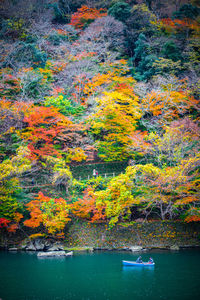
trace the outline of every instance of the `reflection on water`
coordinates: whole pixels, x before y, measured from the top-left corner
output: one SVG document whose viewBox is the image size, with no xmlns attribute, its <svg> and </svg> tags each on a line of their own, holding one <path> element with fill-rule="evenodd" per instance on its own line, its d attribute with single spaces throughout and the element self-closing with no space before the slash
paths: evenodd
<svg viewBox="0 0 200 300">
<path fill-rule="evenodd" d="M 148 266 L 143 267 L 141 266 L 142 267 L 138 266 L 123 266 L 122 269 L 123 267 L 123 271 L 128 272 L 126 271 L 130 272 L 129 271 L 133 272 L 131 271 L 136 272 L 145 272 L 147 270 L 148 272 L 152 272 L 150 271 L 154 272 L 155 266 L 150 266 L 152 267 Z"/>
</svg>

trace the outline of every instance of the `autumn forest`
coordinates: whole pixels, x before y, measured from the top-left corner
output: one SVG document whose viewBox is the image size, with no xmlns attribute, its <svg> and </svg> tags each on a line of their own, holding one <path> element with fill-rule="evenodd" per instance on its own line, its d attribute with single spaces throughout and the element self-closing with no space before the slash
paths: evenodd
<svg viewBox="0 0 200 300">
<path fill-rule="evenodd" d="M 200 7 L 198 1 L 184 1 L 84 0 L 40 0 L 0 0 L 0 7 L 0 162 L 0 231 L 10 236 L 21 230 L 34 237 L 43 236 L 65 239 L 67 227 L 75 220 L 82 220 L 96 224 L 104 223 L 110 230 L 119 223 L 129 223 L 138 220 L 174 220 L 186 223 L 200 222 L 200 162 L 199 95 L 200 81 L 199 77 L 200 49 Z M 126 162 L 127 167 L 117 173 L 110 169 L 110 176 L 95 171 L 95 162 L 103 165 Z M 86 177 L 75 176 L 72 169 L 78 165 L 82 170 Z M 89 164 L 94 171 L 89 174 L 86 168 Z"/>
</svg>

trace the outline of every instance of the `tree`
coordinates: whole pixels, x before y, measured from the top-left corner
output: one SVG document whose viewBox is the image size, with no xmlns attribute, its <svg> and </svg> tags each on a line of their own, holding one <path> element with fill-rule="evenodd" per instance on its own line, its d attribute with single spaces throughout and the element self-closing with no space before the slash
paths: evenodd
<svg viewBox="0 0 200 300">
<path fill-rule="evenodd" d="M 143 112 L 143 116 L 141 122 L 150 129 L 157 128 L 157 127 L 169 124 L 172 121 L 177 119 L 185 114 L 190 111 L 190 109 L 194 108 L 198 106 L 198 100 L 194 99 L 194 97 L 190 96 L 188 90 L 181 90 L 177 91 L 173 89 L 171 90 L 167 89 L 163 91 L 158 90 L 158 91 L 153 90 L 144 97 L 141 101 L 141 107 L 140 107 Z"/>
<path fill-rule="evenodd" d="M 167 42 L 163 45 L 162 54 L 163 54 L 165 58 L 170 59 L 174 61 L 177 61 L 182 59 L 181 54 L 179 49 L 175 43 L 172 40 Z"/>
<path fill-rule="evenodd" d="M 89 25 L 80 38 L 80 51 L 86 50 L 87 52 L 91 52 L 95 53 L 94 58 L 98 59 L 98 62 L 105 61 L 110 60 L 108 61 L 113 61 L 117 57 L 124 53 L 124 45 L 125 41 L 124 36 L 124 30 L 125 30 L 124 26 L 120 21 L 116 20 L 111 16 L 107 16 L 100 18 L 96 19 L 93 23 Z"/>
<path fill-rule="evenodd" d="M 200 161 L 198 154 L 197 156 L 180 161 L 180 165 L 172 167 L 163 166 L 163 169 L 150 164 L 133 166 L 127 168 L 126 173 L 130 176 L 134 176 L 135 186 L 133 190 L 133 195 L 135 195 L 135 199 L 141 206 L 141 210 L 147 217 L 153 213 L 158 215 L 162 219 L 171 218 L 175 215 L 179 215 L 181 211 L 181 208 L 189 206 L 195 203 L 198 208 L 199 202 L 199 182 L 198 178 L 199 174 L 196 173 Z"/>
<path fill-rule="evenodd" d="M 4 159 L 0 166 L 0 217 L 3 217 L 11 221 L 15 219 L 16 214 L 21 207 L 21 204 L 17 201 L 16 197 L 17 193 L 20 189 L 19 176 L 27 171 L 31 169 L 31 162 L 28 158 L 29 153 L 28 149 L 21 146 L 17 150 L 17 154 L 10 158 Z"/>
<path fill-rule="evenodd" d="M 104 9 L 99 9 L 99 10 L 95 8 L 90 8 L 85 5 L 82 6 L 82 7 L 77 10 L 77 12 L 72 15 L 70 25 L 72 25 L 77 29 L 83 29 L 86 27 L 96 19 L 99 18 L 106 16 L 107 14 Z"/>
<path fill-rule="evenodd" d="M 154 61 L 153 66 L 155 70 L 155 74 L 159 74 L 164 76 L 167 74 L 174 75 L 178 75 L 184 68 L 180 60 L 178 61 L 174 61 L 171 59 L 160 57 Z"/>
<path fill-rule="evenodd" d="M 75 124 L 66 117 L 58 112 L 57 108 L 51 107 L 35 107 L 25 116 L 24 121 L 27 125 L 26 127 L 20 135 L 24 140 L 28 141 L 28 147 L 31 153 L 30 156 L 32 160 L 38 160 L 43 157 L 52 156 L 58 157 L 65 156 L 67 161 L 75 160 L 76 161 L 80 161 L 86 158 L 83 151 L 80 146 L 82 139 L 80 132 L 84 129 L 79 124 Z"/>
<path fill-rule="evenodd" d="M 194 6 L 191 4 L 185 4 L 181 6 L 179 10 L 174 13 L 173 15 L 175 19 L 186 19 L 184 18 L 191 19 L 196 19 L 196 17 L 200 15 L 200 8 L 196 7 L 198 6 Z"/>
<path fill-rule="evenodd" d="M 135 44 L 135 46 L 136 46 L 134 51 L 135 53 L 133 59 L 135 61 L 136 67 L 135 69 L 136 73 L 134 77 L 137 79 L 142 80 L 147 80 L 151 78 L 155 73 L 154 62 L 155 62 L 157 58 L 156 55 L 150 53 L 150 50 L 149 45 L 146 38 L 144 34 L 141 33 L 138 38 L 138 39 Z"/>
<path fill-rule="evenodd" d="M 37 200 L 33 200 L 26 205 L 27 209 L 30 213 L 31 218 L 25 221 L 24 220 L 24 225 L 28 227 L 35 228 L 40 227 L 38 226 L 43 225 L 48 234 L 54 236 L 60 237 L 64 237 L 64 233 L 63 231 L 66 225 L 70 221 L 69 214 L 69 206 L 65 200 L 61 198 L 57 199 L 51 198 L 46 196 L 40 191 L 36 199 Z"/>
<path fill-rule="evenodd" d="M 107 161 L 118 160 L 123 160 L 129 157 L 128 147 L 131 143 L 131 135 L 135 131 L 136 127 L 137 120 L 140 119 L 141 115 L 139 107 L 138 98 L 134 93 L 132 84 L 135 82 L 130 79 L 118 76 L 114 76 L 112 84 L 112 76 L 111 79 L 111 91 L 104 92 L 102 97 L 96 99 L 98 104 L 95 112 L 89 119 L 90 129 L 94 137 L 97 141 L 97 147 L 99 151 L 99 156 Z"/>
<path fill-rule="evenodd" d="M 56 158 L 49 156 L 48 155 L 46 162 L 47 166 L 49 169 L 50 173 L 52 173 L 52 184 L 57 187 L 62 187 L 63 185 L 66 191 L 66 194 L 68 194 L 68 189 L 72 184 L 72 178 L 73 180 L 72 174 L 70 171 L 69 166 L 67 166 L 65 161 L 64 159 Z"/>
<path fill-rule="evenodd" d="M 83 199 L 79 198 L 78 201 L 76 201 L 70 205 L 71 211 L 75 216 L 85 219 L 88 219 L 92 222 L 97 222 L 102 221 L 106 219 L 106 216 L 104 211 L 105 207 L 104 203 L 99 202 L 99 204 L 96 200 L 96 197 L 94 193 L 94 190 L 89 186 L 84 192 L 84 194 Z"/>
<path fill-rule="evenodd" d="M 110 15 L 116 19 L 122 22 L 124 22 L 130 17 L 131 13 L 131 8 L 128 3 L 124 2 L 117 2 L 112 6 L 110 7 L 108 11 L 108 15 Z"/>
<path fill-rule="evenodd" d="M 194 122 L 188 118 L 183 118 L 185 119 L 180 119 L 172 122 L 169 126 L 164 126 L 163 132 L 157 133 L 151 133 L 145 138 L 149 143 L 145 150 L 148 153 L 153 156 L 154 162 L 162 168 L 165 165 L 171 166 L 175 166 L 179 164 L 182 160 L 190 157 L 194 157 L 197 153 L 200 146 L 199 142 L 200 132 L 198 124 Z"/>
</svg>

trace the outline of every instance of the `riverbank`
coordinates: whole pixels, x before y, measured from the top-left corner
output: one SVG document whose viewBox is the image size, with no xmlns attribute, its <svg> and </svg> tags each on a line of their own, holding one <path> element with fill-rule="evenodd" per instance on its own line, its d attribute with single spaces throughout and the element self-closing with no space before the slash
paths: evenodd
<svg viewBox="0 0 200 300">
<path fill-rule="evenodd" d="M 108 229 L 107 224 L 93 224 L 81 221 L 77 221 L 69 225 L 66 235 L 66 238 L 61 242 L 65 250 L 97 250 L 101 249 L 114 250 L 129 250 L 135 246 L 139 246 L 144 249 L 174 249 L 192 247 L 200 247 L 200 224 L 197 223 L 193 224 L 188 224 L 177 221 L 159 221 L 139 222 L 123 223 L 119 224 L 112 229 Z M 25 244 L 30 242 L 22 232 L 19 232 L 14 235 L 6 236 L 1 235 L 0 244 L 1 249 L 8 249 L 13 248 L 21 250 L 26 250 Z M 42 238 L 46 245 L 51 241 L 51 248 L 55 241 Z M 28 250 L 38 250 L 31 246 L 26 248 Z M 34 243 L 33 239 L 30 243 Z"/>
<path fill-rule="evenodd" d="M 68 240 L 65 242 L 69 249 L 80 247 L 93 247 L 96 249 L 129 249 L 136 245 L 140 246 L 143 248 L 164 248 L 168 249 L 173 246 L 182 247 L 200 247 L 200 224 L 186 224 L 181 222 L 161 221 L 151 221 L 149 222 L 142 222 L 122 223 L 110 230 L 107 227 L 107 225 L 101 224 L 96 225 L 83 222 L 74 223 L 69 229 L 68 236 Z"/>
</svg>

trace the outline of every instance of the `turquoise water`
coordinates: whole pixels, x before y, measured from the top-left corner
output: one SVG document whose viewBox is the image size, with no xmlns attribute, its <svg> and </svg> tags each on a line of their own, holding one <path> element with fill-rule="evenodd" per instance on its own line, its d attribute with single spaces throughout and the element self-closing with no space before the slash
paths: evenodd
<svg viewBox="0 0 200 300">
<path fill-rule="evenodd" d="M 26 253 L 14 253 L 0 252 L 0 299 L 5 300 L 93 300 L 131 300 L 146 299 L 153 300 L 160 299 L 175 300 L 182 299 L 180 300 L 200 299 L 200 251 L 196 250 L 187 250 L 178 252 L 163 252 L 155 251 L 150 253 L 148 252 L 142 254 L 143 261 L 148 260 L 149 256 L 153 257 L 156 263 L 155 268 L 123 267 L 121 263 L 122 259 L 129 260 L 135 260 L 138 255 L 126 252 L 102 252 L 91 254 L 78 254 L 73 257 L 59 258 L 52 258 L 38 259 L 35 253 L 30 254 Z"/>
</svg>

